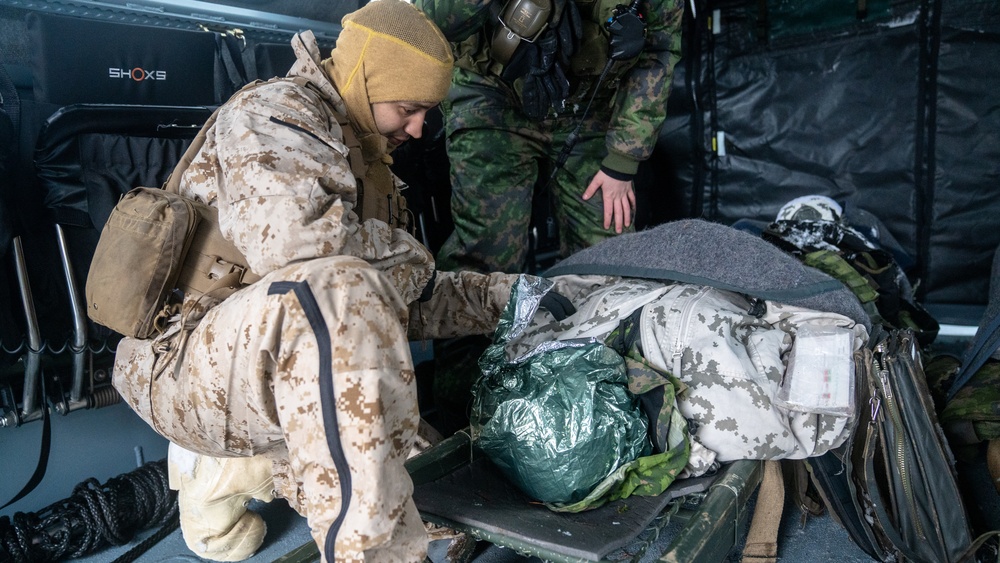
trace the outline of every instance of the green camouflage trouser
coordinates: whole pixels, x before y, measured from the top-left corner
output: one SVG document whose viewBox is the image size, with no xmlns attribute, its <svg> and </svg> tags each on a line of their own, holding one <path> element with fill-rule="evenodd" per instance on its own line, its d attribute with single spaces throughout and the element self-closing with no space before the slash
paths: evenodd
<svg viewBox="0 0 1000 563">
<path fill-rule="evenodd" d="M 555 160 L 576 123 L 576 117 L 568 116 L 534 123 L 519 115 L 515 109 L 483 111 L 453 111 L 448 114 L 448 152 L 451 165 L 453 231 L 437 255 L 436 265 L 439 269 L 518 273 L 526 270 L 533 196 L 536 184 L 545 185 Z M 603 195 L 600 191 L 588 201 L 582 200 L 582 194 L 597 171 L 606 153 L 604 117 L 589 117 L 581 128 L 579 137 L 564 166 L 556 175 L 549 188 L 560 242 L 560 255 L 564 257 L 616 234 L 613 227 L 605 231 L 603 224 Z M 440 412 L 457 420 L 452 424 L 443 424 L 446 432 L 463 425 L 471 396 L 471 386 L 480 373 L 476 362 L 489 343 L 485 338 L 464 339 L 435 343 L 434 401 Z"/>
<path fill-rule="evenodd" d="M 449 123 L 448 153 L 451 164 L 452 193 L 451 206 L 455 229 L 438 253 L 437 266 L 444 270 L 464 269 L 518 273 L 524 271 L 528 249 L 528 235 L 534 189 L 540 178 L 543 185 L 548 179 L 553 163 L 575 123 L 575 118 L 565 117 L 536 124 L 524 123 L 534 127 L 468 127 L 452 131 Z M 597 124 L 587 123 L 564 166 L 550 185 L 550 194 L 560 241 L 560 253 L 563 257 L 615 235 L 615 230 L 603 228 L 603 195 L 600 191 L 588 201 L 582 200 L 582 194 L 598 170 L 606 152 L 604 132 Z"/>
</svg>

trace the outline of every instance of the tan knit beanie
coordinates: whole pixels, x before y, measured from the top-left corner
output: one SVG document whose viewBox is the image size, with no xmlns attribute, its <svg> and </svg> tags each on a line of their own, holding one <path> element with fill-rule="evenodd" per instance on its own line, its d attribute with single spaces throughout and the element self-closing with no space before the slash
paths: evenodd
<svg viewBox="0 0 1000 563">
<path fill-rule="evenodd" d="M 440 30 L 424 14 L 411 4 L 402 0 L 373 0 L 364 7 L 345 16 L 342 21 L 343 29 L 331 54 L 331 64 L 328 70 L 341 95 L 350 99 L 358 94 L 352 91 L 359 87 L 367 91 L 368 103 L 401 101 L 438 102 L 446 97 L 451 81 L 453 62 L 450 46 Z"/>
</svg>

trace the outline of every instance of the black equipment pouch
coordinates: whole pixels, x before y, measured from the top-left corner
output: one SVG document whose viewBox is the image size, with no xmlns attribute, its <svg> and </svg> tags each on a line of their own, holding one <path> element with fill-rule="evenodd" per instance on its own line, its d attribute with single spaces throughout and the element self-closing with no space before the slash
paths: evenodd
<svg viewBox="0 0 1000 563">
<path fill-rule="evenodd" d="M 953 456 L 940 428 L 926 382 L 916 337 L 912 330 L 892 330 L 872 337 L 870 346 L 855 353 L 857 404 L 870 407 L 859 411 L 859 419 L 850 439 L 838 449 L 808 461 L 816 485 L 825 503 L 845 527 L 857 545 L 881 562 L 897 560 L 954 562 L 962 560 L 974 546 L 969 522 L 958 486 Z"/>
</svg>

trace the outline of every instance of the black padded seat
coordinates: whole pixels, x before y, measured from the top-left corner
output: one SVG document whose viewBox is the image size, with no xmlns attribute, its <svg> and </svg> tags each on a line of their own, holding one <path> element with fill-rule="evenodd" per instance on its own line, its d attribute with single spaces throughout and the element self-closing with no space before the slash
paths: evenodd
<svg viewBox="0 0 1000 563">
<path fill-rule="evenodd" d="M 157 187 L 163 183 L 212 110 L 207 107 L 186 107 L 97 104 L 76 104 L 60 109 L 47 120 L 39 136 L 35 153 L 36 171 L 45 206 L 58 224 L 100 229 L 121 196 L 133 187 L 146 186 Z"/>
</svg>

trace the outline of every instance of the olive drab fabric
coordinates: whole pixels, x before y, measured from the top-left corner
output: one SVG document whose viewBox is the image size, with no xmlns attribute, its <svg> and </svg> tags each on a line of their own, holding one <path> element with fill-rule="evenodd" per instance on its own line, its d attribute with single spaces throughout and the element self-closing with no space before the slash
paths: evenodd
<svg viewBox="0 0 1000 563">
<path fill-rule="evenodd" d="M 888 328 L 913 329 L 920 338 L 921 344 L 927 346 L 937 335 L 940 325 L 916 300 L 910 282 L 890 251 L 882 248 L 867 234 L 847 224 L 837 216 L 831 219 L 818 218 L 806 220 L 785 217 L 779 213 L 779 219 L 763 228 L 762 237 L 802 260 L 804 264 L 815 268 L 841 281 L 853 292 L 874 321 L 883 324 Z M 792 206 L 795 200 L 785 206 Z"/>
<path fill-rule="evenodd" d="M 415 0 L 415 5 L 441 28 L 455 52 L 455 70 L 448 98 L 441 102 L 450 168 L 452 231 L 436 254 L 439 270 L 531 272 L 536 265 L 531 262 L 532 216 L 543 196 L 550 210 L 544 224 L 536 224 L 535 240 L 558 238 L 558 255 L 563 258 L 615 235 L 617 231 L 604 228 L 605 202 L 613 206 L 603 187 L 586 201 L 581 197 L 599 171 L 615 178 L 606 182 L 624 198 L 630 188 L 626 182 L 651 155 L 665 116 L 673 69 L 681 54 L 682 0 L 648 0 L 641 5 L 647 23 L 644 48 L 635 60 L 614 62 L 603 82 L 599 78 L 608 61 L 608 36 L 603 24 L 621 1 L 613 0 L 552 0 L 554 18 L 536 42 L 538 50 L 529 57 L 527 73 L 503 66 L 490 50 L 506 0 Z M 470 383 L 476 372 L 475 359 L 485 346 L 478 340 L 435 343 L 435 401 L 464 414 Z M 546 193 L 536 200 L 534 192 L 544 186 Z M 563 166 L 553 175 L 554 168 L 564 154 Z M 632 223 L 622 231 L 635 231 Z"/>
<path fill-rule="evenodd" d="M 533 193 L 539 177 L 545 173 L 537 155 L 546 154 L 553 160 L 575 125 L 572 116 L 554 119 L 551 126 L 539 132 L 519 123 L 524 117 L 515 117 L 501 130 L 473 127 L 449 135 L 447 144 L 452 174 L 452 213 L 455 229 L 437 253 L 439 268 L 448 270 L 469 269 L 489 271 L 522 272 L 527 268 Z M 600 169 L 600 160 L 606 153 L 603 124 L 588 120 L 581 129 L 579 139 L 561 171 L 555 176 L 550 187 L 554 200 L 553 221 L 558 233 L 560 255 L 565 257 L 608 238 L 615 232 L 603 229 L 603 195 L 600 191 L 588 201 L 580 198 L 587 184 Z M 494 217 L 494 221 L 485 224 L 480 217 Z"/>
<path fill-rule="evenodd" d="M 495 325 L 517 276 L 435 272 L 433 256 L 407 232 L 375 219 L 359 219 L 356 181 L 340 116 L 352 114 L 321 65 L 320 52 L 311 31 L 293 37 L 297 60 L 289 74 L 307 81 L 277 80 L 234 96 L 222 106 L 199 151 L 180 180 L 179 193 L 218 208 L 221 233 L 241 251 L 260 280 L 217 303 L 185 301 L 182 314 L 171 318 L 162 334 L 147 340 L 124 338 L 115 357 L 114 384 L 131 407 L 158 432 L 189 451 L 215 457 L 263 455 L 273 461 L 275 490 L 306 517 L 324 561 L 423 561 L 428 539 L 411 498 L 412 484 L 402 465 L 414 442 L 419 420 L 408 337 L 429 338 L 488 333 Z"/>
<path fill-rule="evenodd" d="M 953 447 L 964 446 L 986 441 L 990 442 L 991 453 L 996 453 L 1000 436 L 1000 246 L 994 254 L 991 276 L 989 300 L 975 335 L 967 345 L 960 359 L 943 353 L 926 362 L 925 370 L 936 391 L 935 399 L 940 407 L 940 420 Z M 1000 486 L 1000 472 L 995 464 L 991 464 L 990 469 L 996 485 Z"/>
<path fill-rule="evenodd" d="M 945 405 L 940 412 L 939 419 L 953 447 L 963 446 L 1000 439 L 1000 359 L 990 359 L 985 362 L 951 400 L 944 402 L 942 391 L 941 403 Z M 939 385 L 949 381 L 959 369 L 961 361 L 954 357 L 943 354 L 928 360 L 925 369 L 929 382 L 934 382 Z"/>
</svg>

